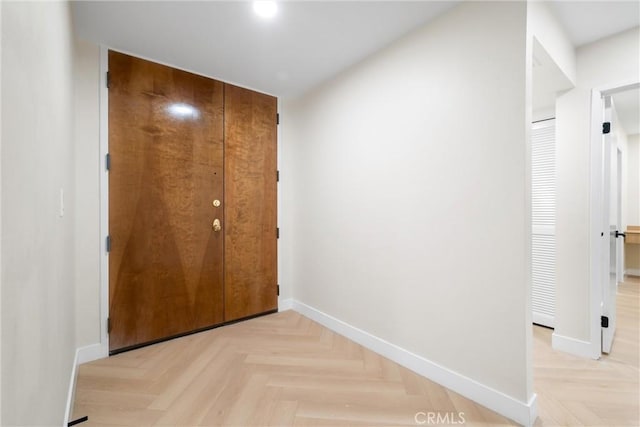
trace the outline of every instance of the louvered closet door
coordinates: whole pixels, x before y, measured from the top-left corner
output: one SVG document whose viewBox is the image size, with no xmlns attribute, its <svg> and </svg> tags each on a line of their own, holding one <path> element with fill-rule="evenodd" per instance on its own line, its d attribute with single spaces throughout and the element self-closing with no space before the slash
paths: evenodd
<svg viewBox="0 0 640 427">
<path fill-rule="evenodd" d="M 539 324 L 551 327 L 555 327 L 555 267 L 556 257 L 555 224 L 556 191 L 555 182 L 555 119 L 533 123 L 532 130 L 532 257 L 532 298 L 533 322 Z"/>
</svg>

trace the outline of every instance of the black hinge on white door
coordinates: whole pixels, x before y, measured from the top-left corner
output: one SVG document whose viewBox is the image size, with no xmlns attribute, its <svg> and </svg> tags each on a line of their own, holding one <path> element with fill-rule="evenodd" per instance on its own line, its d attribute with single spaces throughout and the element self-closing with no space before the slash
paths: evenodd
<svg viewBox="0 0 640 427">
<path fill-rule="evenodd" d="M 111 240 L 110 235 L 108 235 L 105 240 L 106 252 L 109 253 L 111 249 Z"/>
<path fill-rule="evenodd" d="M 602 126 L 602 133 L 605 134 L 609 134 L 611 130 L 611 123 L 609 122 L 604 122 Z"/>
<path fill-rule="evenodd" d="M 276 115 L 276 124 L 279 125 L 280 123 L 280 117 L 278 112 Z"/>
<path fill-rule="evenodd" d="M 601 327 L 604 328 L 608 328 L 609 326 L 609 318 L 606 316 L 601 316 Z"/>
<path fill-rule="evenodd" d="M 281 295 L 280 294 L 280 287 L 278 283 L 277 288 L 277 296 Z"/>
<path fill-rule="evenodd" d="M 106 73 L 106 87 L 109 88 L 110 88 L 110 73 L 108 70 Z"/>
<path fill-rule="evenodd" d="M 276 229 L 276 238 L 279 239 L 280 235 L 279 228 L 278 226 Z"/>
<path fill-rule="evenodd" d="M 280 170 L 276 171 L 276 179 L 278 183 L 280 180 L 280 175 L 279 171 Z"/>
<path fill-rule="evenodd" d="M 108 152 L 105 156 L 105 166 L 107 171 L 109 171 L 111 166 L 111 158 L 109 153 Z"/>
</svg>

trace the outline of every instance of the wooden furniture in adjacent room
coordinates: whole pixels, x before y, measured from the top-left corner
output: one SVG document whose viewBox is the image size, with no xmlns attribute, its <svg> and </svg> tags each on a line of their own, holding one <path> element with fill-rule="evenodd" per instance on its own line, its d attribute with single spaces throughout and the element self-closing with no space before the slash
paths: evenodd
<svg viewBox="0 0 640 427">
<path fill-rule="evenodd" d="M 630 244 L 639 244 L 640 246 L 640 226 L 627 226 L 626 232 L 625 243 Z"/>
<path fill-rule="evenodd" d="M 625 234 L 625 246 L 624 254 L 625 261 L 624 269 L 626 275 L 633 276 L 640 276 L 640 226 L 628 225 Z"/>
</svg>

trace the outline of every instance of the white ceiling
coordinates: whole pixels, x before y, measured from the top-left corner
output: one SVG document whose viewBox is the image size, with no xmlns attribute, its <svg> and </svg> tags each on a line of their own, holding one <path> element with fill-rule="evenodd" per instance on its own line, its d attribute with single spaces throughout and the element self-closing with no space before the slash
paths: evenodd
<svg viewBox="0 0 640 427">
<path fill-rule="evenodd" d="M 556 94 L 573 87 L 572 82 L 568 79 L 542 45 L 538 41 L 534 39 L 532 65 L 532 104 L 534 115 L 533 119 L 536 120 L 550 118 L 555 114 L 555 108 Z"/>
<path fill-rule="evenodd" d="M 318 1 L 280 2 L 278 13 L 274 19 L 267 21 L 254 14 L 251 2 L 237 1 L 149 1 L 135 2 L 83 1 L 73 3 L 74 18 L 77 34 L 81 37 L 119 50 L 278 96 L 294 96 L 300 94 L 357 62 L 444 11 L 454 6 L 456 2 L 415 2 L 392 1 L 322 2 Z"/>
<path fill-rule="evenodd" d="M 550 2 L 553 11 L 565 30 L 568 37 L 576 48 L 580 46 L 640 25 L 640 1 L 628 0 L 626 1 L 554 1 Z"/>
<path fill-rule="evenodd" d="M 72 3 L 77 34 L 81 37 L 115 49 L 281 97 L 297 96 L 301 94 L 454 6 L 458 1 L 281 1 L 275 20 L 263 21 L 253 13 L 251 1 L 78 1 Z M 640 25 L 639 1 L 578 2 L 554 0 L 552 8 L 574 45 L 578 46 Z"/>
<path fill-rule="evenodd" d="M 626 134 L 631 135 L 640 133 L 640 88 L 629 90 L 612 95 L 614 105 L 619 119 Z"/>
</svg>

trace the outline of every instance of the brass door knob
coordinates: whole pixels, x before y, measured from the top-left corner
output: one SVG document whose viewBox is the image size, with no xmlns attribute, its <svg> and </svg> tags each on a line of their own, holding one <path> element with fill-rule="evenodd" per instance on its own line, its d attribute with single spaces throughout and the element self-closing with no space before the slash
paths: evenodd
<svg viewBox="0 0 640 427">
<path fill-rule="evenodd" d="M 215 232 L 219 232 L 221 229 L 221 224 L 220 220 L 216 218 L 213 222 L 212 226 L 214 231 Z"/>
</svg>

